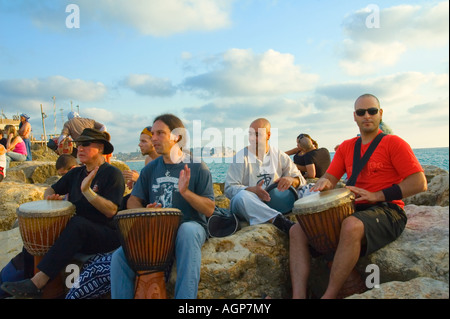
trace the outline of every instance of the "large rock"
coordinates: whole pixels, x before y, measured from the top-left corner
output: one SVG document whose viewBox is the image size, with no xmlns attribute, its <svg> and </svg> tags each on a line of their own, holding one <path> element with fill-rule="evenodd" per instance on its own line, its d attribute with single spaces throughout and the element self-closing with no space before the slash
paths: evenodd
<svg viewBox="0 0 450 319">
<path fill-rule="evenodd" d="M 230 200 L 223 194 L 224 190 L 224 183 L 215 183 L 214 182 L 213 187 L 215 198 L 215 202 L 216 206 L 221 208 L 225 208 L 229 209 L 230 204 Z"/>
<path fill-rule="evenodd" d="M 26 161 L 24 162 L 11 162 L 12 166 L 8 169 L 7 174 L 5 181 L 11 181 L 23 183 L 36 184 L 40 184 L 44 183 L 48 185 L 49 181 L 52 177 L 58 176 L 55 164 L 56 161 Z M 122 171 L 129 170 L 128 165 L 121 161 L 112 160 L 110 164 L 116 167 Z"/>
<path fill-rule="evenodd" d="M 445 170 L 437 166 L 431 165 L 422 165 L 423 170 L 424 168 L 424 173 L 426 177 L 428 183 L 436 176 L 444 174 L 444 175 L 447 174 L 448 176 L 448 171 Z"/>
<path fill-rule="evenodd" d="M 58 175 L 55 166 L 55 162 L 44 162 L 30 161 L 26 161 L 12 167 L 8 169 L 7 174 L 5 181 L 11 181 L 25 183 L 36 184 L 43 183 L 50 177 Z"/>
<path fill-rule="evenodd" d="M 6 231 L 0 231 L 0 270 L 15 256 L 22 251 L 23 244 L 19 229 L 20 228 L 16 228 Z"/>
<path fill-rule="evenodd" d="M 380 269 L 380 283 L 392 281 L 408 281 L 417 277 L 427 277 L 449 283 L 449 207 L 434 207 L 410 205 L 405 207 L 408 217 L 408 221 L 405 229 L 401 236 L 395 241 L 367 257 L 360 260 L 360 270 L 363 272 L 368 264 L 376 264 Z"/>
<path fill-rule="evenodd" d="M 233 298 L 260 298 L 262 293 L 266 293 L 276 298 L 287 298 L 290 293 L 288 246 L 288 237 L 271 224 L 263 224 L 246 227 L 229 237 L 221 239 L 217 238 L 209 239 L 202 248 L 202 263 L 198 297 L 202 299 Z"/>
<path fill-rule="evenodd" d="M 349 297 L 346 299 L 449 299 L 449 283 L 444 282 L 429 278 L 419 277 L 406 282 L 394 281 L 382 284 L 381 284 L 379 288 L 374 288 L 362 294 L 356 294 Z"/>
<path fill-rule="evenodd" d="M 428 206 L 449 206 L 449 175 L 447 172 L 434 176 L 428 184 L 428 188 L 426 192 L 423 192 L 404 199 L 405 204 L 412 204 Z"/>
<path fill-rule="evenodd" d="M 6 182 L 4 181 L 0 183 L 0 231 L 9 230 L 12 226 L 17 217 L 16 210 L 21 204 L 33 201 L 42 200 L 44 192 L 47 186 L 43 186 L 31 184 L 11 182 Z"/>
<path fill-rule="evenodd" d="M 230 237 L 209 239 L 202 248 L 202 264 L 198 298 L 259 298 L 263 292 L 277 298 L 286 298 L 290 296 L 290 285 L 288 255 L 289 247 L 287 237 L 272 225 L 265 224 L 245 227 Z M 373 264 L 379 267 L 380 273 L 379 283 L 383 290 L 372 290 L 354 298 L 448 298 L 448 270 L 449 258 L 448 207 L 421 207 L 408 204 L 405 208 L 409 219 L 405 230 L 401 236 L 394 242 L 358 262 L 358 268 L 363 276 L 367 266 Z M 17 228 L 10 231 L 0 232 L 0 266 L 4 265 L 23 247 Z M 312 268 L 311 281 L 314 285 L 323 280 L 327 280 L 328 273 L 324 272 L 319 276 L 313 272 L 322 266 L 318 265 Z M 168 287 L 172 291 L 176 277 L 174 269 Z M 317 265 L 321 258 L 316 258 L 313 265 Z M 427 277 L 428 279 L 412 280 Z M 447 286 L 447 295 L 444 293 Z"/>
<path fill-rule="evenodd" d="M 275 298 L 286 298 L 290 296 L 289 259 L 289 246 L 287 236 L 269 224 L 245 227 L 232 236 L 224 238 L 214 238 L 207 241 L 202 250 L 202 264 L 198 298 L 259 298 L 263 292 Z M 403 290 L 423 289 L 424 293 L 411 298 L 440 298 L 442 289 L 447 284 L 447 297 L 448 299 L 449 246 L 449 211 L 448 207 L 407 205 L 405 209 L 408 216 L 408 223 L 402 235 L 394 242 L 358 262 L 357 268 L 363 276 L 368 265 L 377 265 L 380 270 L 380 281 L 383 291 L 375 290 L 358 298 L 401 298 L 406 295 Z M 16 217 L 16 208 L 23 203 L 42 199 L 46 186 L 4 181 L 0 185 L 0 230 L 9 230 Z M 0 232 L 0 268 L 21 250 L 22 242 L 17 228 L 9 231 Z M 310 283 L 315 284 L 328 279 L 328 274 L 320 258 L 315 258 L 313 265 Z M 430 182 L 429 189 L 434 188 L 433 181 L 438 185 L 437 177 L 446 175 L 440 171 L 433 177 L 427 172 Z M 216 199 L 223 198 L 223 185 L 219 184 L 214 186 Z M 174 269 L 167 289 L 173 290 L 173 285 L 176 277 Z M 224 199 L 219 205 L 226 208 L 230 203 Z M 447 198 L 448 202 L 448 172 L 447 174 Z M 23 169 L 23 174 L 27 177 L 27 170 Z M 427 277 L 432 279 L 414 280 Z M 414 296 L 407 292 L 406 296 Z M 320 269 L 325 271 L 316 273 Z"/>
</svg>

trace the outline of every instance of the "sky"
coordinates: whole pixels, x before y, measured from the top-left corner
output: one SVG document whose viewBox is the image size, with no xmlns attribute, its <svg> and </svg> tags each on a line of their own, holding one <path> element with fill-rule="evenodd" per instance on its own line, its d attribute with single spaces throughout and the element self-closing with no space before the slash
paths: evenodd
<svg viewBox="0 0 450 319">
<path fill-rule="evenodd" d="M 182 119 L 190 133 L 190 146 L 228 146 L 238 149 L 245 143 L 249 125 L 256 118 L 266 117 L 272 124 L 271 143 L 284 151 L 296 146 L 296 136 L 305 132 L 330 151 L 342 141 L 356 136 L 359 132 L 353 117 L 354 100 L 362 94 L 371 93 L 380 99 L 384 123 L 414 148 L 449 147 L 449 1 L 377 0 L 370 1 L 292 0 L 78 0 L 0 0 L 0 109 L 8 118 L 23 113 L 29 114 L 34 136 L 39 139 L 43 132 L 41 104 L 46 117 L 44 121 L 46 134 L 59 134 L 69 111 L 78 111 L 80 116 L 94 119 L 106 126 L 116 153 L 138 151 L 139 133 L 162 113 L 173 113 Z"/>
</svg>

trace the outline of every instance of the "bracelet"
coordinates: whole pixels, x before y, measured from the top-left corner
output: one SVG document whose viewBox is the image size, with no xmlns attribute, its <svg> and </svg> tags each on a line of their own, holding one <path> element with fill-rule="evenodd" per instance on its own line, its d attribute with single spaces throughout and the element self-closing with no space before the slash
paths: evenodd
<svg viewBox="0 0 450 319">
<path fill-rule="evenodd" d="M 90 202 L 95 199 L 98 195 L 98 194 L 94 192 L 90 187 L 87 191 L 83 192 L 82 193 L 89 202 Z"/>
<path fill-rule="evenodd" d="M 401 200 L 403 197 L 401 189 L 398 184 L 393 184 L 391 187 L 383 189 L 382 191 L 385 197 L 385 201 L 389 202 L 390 201 L 397 200 Z"/>
</svg>

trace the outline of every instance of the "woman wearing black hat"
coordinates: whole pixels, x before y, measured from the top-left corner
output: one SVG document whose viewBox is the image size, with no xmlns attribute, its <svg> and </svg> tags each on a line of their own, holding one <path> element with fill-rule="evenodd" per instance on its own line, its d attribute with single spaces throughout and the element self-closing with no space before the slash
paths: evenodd
<svg viewBox="0 0 450 319">
<path fill-rule="evenodd" d="M 68 194 L 68 200 L 76 206 L 76 215 L 70 219 L 66 227 L 56 241 L 37 266 L 39 270 L 32 278 L 17 282 L 6 282 L 0 287 L 11 295 L 18 297 L 36 298 L 41 296 L 43 287 L 52 279 L 56 277 L 73 258 L 77 253 L 90 254 L 109 252 L 120 246 L 119 235 L 112 222 L 112 218 L 116 213 L 123 196 L 125 183 L 121 171 L 115 167 L 105 162 L 104 155 L 112 153 L 114 149 L 105 133 L 94 129 L 85 129 L 82 134 L 76 141 L 78 145 L 78 159 L 85 165 L 73 169 L 45 191 L 44 198 L 51 200 L 63 200 L 62 194 Z"/>
</svg>

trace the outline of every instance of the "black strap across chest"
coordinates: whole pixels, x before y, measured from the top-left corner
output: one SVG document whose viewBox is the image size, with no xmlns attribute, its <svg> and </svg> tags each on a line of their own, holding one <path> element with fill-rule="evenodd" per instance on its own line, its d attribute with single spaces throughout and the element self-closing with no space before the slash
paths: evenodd
<svg viewBox="0 0 450 319">
<path fill-rule="evenodd" d="M 370 157 L 376 148 L 383 137 L 388 134 L 383 133 L 379 133 L 371 143 L 369 147 L 365 153 L 362 158 L 360 157 L 361 151 L 361 146 L 362 142 L 361 137 L 357 139 L 354 150 L 353 163 L 352 174 L 345 185 L 349 186 L 355 186 L 357 178 L 360 173 L 368 161 Z"/>
</svg>

